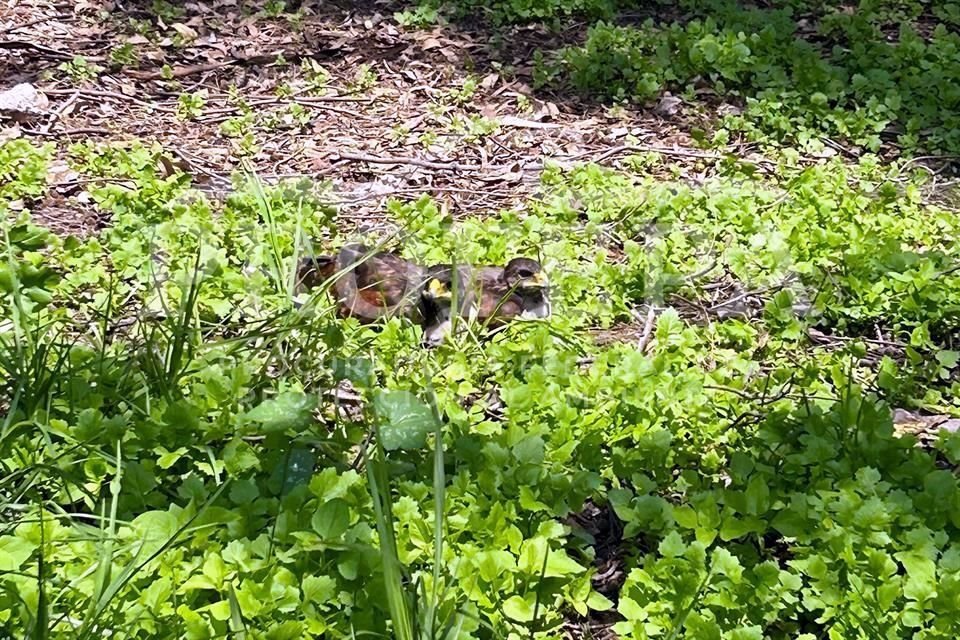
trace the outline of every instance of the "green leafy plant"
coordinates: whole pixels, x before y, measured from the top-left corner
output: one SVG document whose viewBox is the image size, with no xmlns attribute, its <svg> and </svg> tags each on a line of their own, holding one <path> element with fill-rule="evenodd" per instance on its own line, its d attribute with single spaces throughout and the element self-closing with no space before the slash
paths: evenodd
<svg viewBox="0 0 960 640">
<path fill-rule="evenodd" d="M 960 457 L 956 433 L 905 435 L 893 409 L 959 416 L 956 334 L 960 297 L 956 212 L 923 200 L 929 177 L 911 164 L 880 160 L 765 163 L 763 171 L 720 153 L 690 182 L 652 150 L 631 157 L 619 171 L 592 165 L 544 169 L 537 197 L 512 210 L 456 218 L 430 197 L 388 202 L 382 217 L 403 234 L 375 239 L 420 263 L 502 264 L 518 254 L 539 258 L 551 280 L 552 318 L 515 322 L 489 336 L 466 318 L 437 349 L 421 348 L 422 329 L 399 317 L 369 326 L 337 317 L 326 286 L 302 292 L 295 281 L 301 257 L 330 252 L 348 239 L 327 187 L 305 179 L 267 185 L 246 166 L 222 200 L 192 187 L 190 175 L 162 170 L 168 152 L 159 145 L 82 143 L 60 148 L 13 140 L 0 147 L 2 223 L 0 314 L 0 628 L 13 637 L 361 637 L 451 638 L 554 637 L 602 612 L 626 638 L 955 637 L 960 486 L 950 468 Z M 55 154 L 85 179 L 92 204 L 109 215 L 109 226 L 84 239 L 57 237 L 28 212 L 47 190 L 47 166 Z"/>
<path fill-rule="evenodd" d="M 103 67 L 88 61 L 83 56 L 75 56 L 71 61 L 64 62 L 57 66 L 58 70 L 64 72 L 75 84 L 82 84 L 95 78 L 103 71 Z"/>
<path fill-rule="evenodd" d="M 351 92 L 359 93 L 367 91 L 372 88 L 377 84 L 378 78 L 376 71 L 368 64 L 361 64 L 356 70 L 352 79 L 347 85 Z"/>
<path fill-rule="evenodd" d="M 319 93 L 323 93 L 329 85 L 331 78 L 329 72 L 318 62 L 312 58 L 305 58 L 301 63 L 301 71 L 303 72 L 312 92 Z"/>
<path fill-rule="evenodd" d="M 268 0 L 264 8 L 264 11 L 267 16 L 275 18 L 284 14 L 287 8 L 285 0 Z"/>
<path fill-rule="evenodd" d="M 826 44 L 813 43 L 797 32 L 796 18 L 786 9 L 745 9 L 720 0 L 697 8 L 697 17 L 685 23 L 660 23 L 651 19 L 636 27 L 621 27 L 601 22 L 592 27 L 583 46 L 568 48 L 552 59 L 540 56 L 538 80 L 542 85 L 566 78 L 579 90 L 608 99 L 649 101 L 667 88 L 679 93 L 705 82 L 715 93 L 743 106 L 738 114 L 723 118 L 721 125 L 746 132 L 751 138 L 776 142 L 797 141 L 804 147 L 822 150 L 824 137 L 841 137 L 870 150 L 878 150 L 885 139 L 895 138 L 908 152 L 925 149 L 951 152 L 957 150 L 956 123 L 960 109 L 957 95 L 939 90 L 960 72 L 950 53 L 960 45 L 957 35 L 939 24 L 927 40 L 920 37 L 908 21 L 892 43 L 883 37 L 879 26 L 888 21 L 867 9 L 866 18 L 836 13 L 824 17 L 820 28 L 827 38 Z M 921 147 L 919 131 L 926 133 Z"/>
<path fill-rule="evenodd" d="M 139 55 L 134 45 L 130 43 L 125 43 L 111 49 L 110 54 L 110 60 L 114 65 L 119 67 L 136 65 L 139 60 Z"/>
<path fill-rule="evenodd" d="M 426 28 L 437 23 L 439 19 L 439 6 L 434 2 L 430 2 L 425 1 L 417 4 L 414 8 L 394 13 L 394 18 L 401 26 L 417 28 Z"/>
<path fill-rule="evenodd" d="M 203 109 L 206 103 L 206 90 L 195 92 L 182 94 L 178 97 L 177 114 L 180 119 L 187 120 L 194 119 L 202 115 Z"/>
<path fill-rule="evenodd" d="M 471 75 L 464 79 L 460 87 L 450 90 L 449 97 L 454 103 L 461 106 L 470 102 L 473 98 L 478 87 L 478 81 L 475 76 Z"/>
</svg>

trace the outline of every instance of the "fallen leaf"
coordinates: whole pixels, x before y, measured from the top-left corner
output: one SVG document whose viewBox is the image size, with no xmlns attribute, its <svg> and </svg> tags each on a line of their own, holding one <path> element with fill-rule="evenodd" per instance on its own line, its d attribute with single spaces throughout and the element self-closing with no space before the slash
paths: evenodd
<svg viewBox="0 0 960 640">
<path fill-rule="evenodd" d="M 542 105 L 541 111 L 546 116 L 553 118 L 557 117 L 560 113 L 559 109 L 553 102 L 547 102 Z"/>
<path fill-rule="evenodd" d="M 621 138 L 629 134 L 629 129 L 626 127 L 617 127 L 612 129 L 611 129 L 607 137 L 610 139 L 614 139 Z"/>
<path fill-rule="evenodd" d="M 79 177 L 79 173 L 75 171 L 63 160 L 55 160 L 49 164 L 47 171 L 47 183 L 55 186 L 73 182 Z"/>
<path fill-rule="evenodd" d="M 18 138 L 22 135 L 21 128 L 15 124 L 13 126 L 0 129 L 0 145 L 8 141 Z"/>
<path fill-rule="evenodd" d="M 496 118 L 498 113 L 498 105 L 487 103 L 481 106 L 479 110 L 481 116 L 490 119 Z"/>
<path fill-rule="evenodd" d="M 508 166 L 505 170 L 490 177 L 479 176 L 478 179 L 484 182 L 498 182 L 517 183 L 522 181 L 524 175 L 523 166 L 519 161 Z"/>
<path fill-rule="evenodd" d="M 927 434 L 934 435 L 943 429 L 952 432 L 960 431 L 960 419 L 954 418 L 948 415 L 923 415 L 900 408 L 896 408 L 893 413 L 894 431 L 899 435 L 912 434 L 910 435 Z"/>
<path fill-rule="evenodd" d="M 422 114 L 409 119 L 403 123 L 402 127 L 409 131 L 413 132 L 415 130 L 420 126 L 425 118 L 425 115 Z"/>
</svg>

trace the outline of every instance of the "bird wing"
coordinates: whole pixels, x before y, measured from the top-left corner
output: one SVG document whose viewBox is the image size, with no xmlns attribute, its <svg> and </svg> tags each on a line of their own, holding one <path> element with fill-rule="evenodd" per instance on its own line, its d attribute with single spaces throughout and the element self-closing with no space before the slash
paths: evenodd
<svg viewBox="0 0 960 640">
<path fill-rule="evenodd" d="M 509 288 L 503 281 L 503 267 L 485 266 L 476 270 L 475 282 L 477 289 L 478 301 L 478 320 L 488 326 L 496 326 L 502 323 L 501 320 L 519 315 L 522 311 L 521 300 Z"/>
<path fill-rule="evenodd" d="M 342 313 L 366 320 L 374 320 L 395 315 L 417 315 L 418 308 L 416 303 L 426 277 L 422 268 L 392 253 L 377 253 L 370 255 L 369 249 L 362 253 L 357 247 L 349 245 L 342 254 L 342 263 L 354 265 L 334 283 L 336 296 L 340 302 Z"/>
</svg>

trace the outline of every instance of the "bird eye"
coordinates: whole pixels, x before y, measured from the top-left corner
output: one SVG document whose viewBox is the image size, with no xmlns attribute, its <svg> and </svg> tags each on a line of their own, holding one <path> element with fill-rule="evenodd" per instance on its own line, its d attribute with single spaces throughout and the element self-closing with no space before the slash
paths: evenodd
<svg viewBox="0 0 960 640">
<path fill-rule="evenodd" d="M 533 276 L 533 272 L 527 269 L 523 269 L 519 271 L 519 273 L 520 277 L 524 278 L 528 278 Z"/>
</svg>

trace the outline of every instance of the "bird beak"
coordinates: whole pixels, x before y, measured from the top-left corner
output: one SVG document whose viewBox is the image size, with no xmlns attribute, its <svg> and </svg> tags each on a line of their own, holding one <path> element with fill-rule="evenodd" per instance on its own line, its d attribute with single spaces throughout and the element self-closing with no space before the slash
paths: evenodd
<svg viewBox="0 0 960 640">
<path fill-rule="evenodd" d="M 436 279 L 431 279 L 427 288 L 427 293 L 430 298 L 435 299 L 449 299 L 452 297 L 452 293 L 443 283 Z"/>
<path fill-rule="evenodd" d="M 525 286 L 532 288 L 547 288 L 549 285 L 549 281 L 545 273 L 541 271 L 538 271 L 524 282 Z"/>
</svg>

